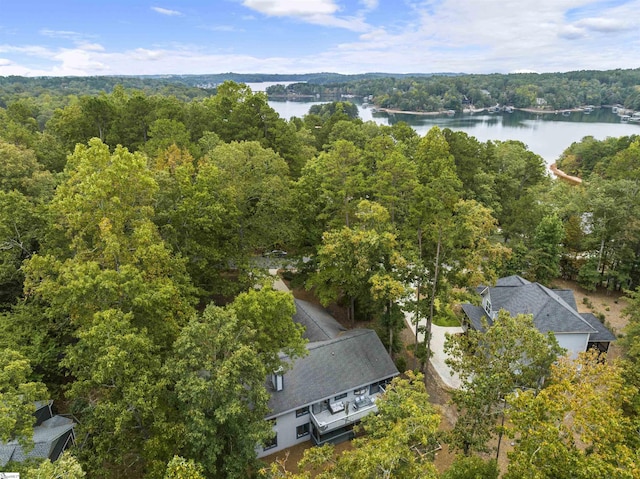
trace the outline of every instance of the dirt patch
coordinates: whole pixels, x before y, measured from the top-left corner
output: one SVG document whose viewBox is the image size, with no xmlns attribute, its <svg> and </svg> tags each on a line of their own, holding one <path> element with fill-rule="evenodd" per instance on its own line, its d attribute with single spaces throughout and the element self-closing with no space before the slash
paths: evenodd
<svg viewBox="0 0 640 479">
<path fill-rule="evenodd" d="M 578 312 L 591 312 L 595 314 L 602 313 L 605 317 L 605 321 L 609 323 L 616 334 L 621 333 L 628 322 L 622 311 L 628 304 L 622 292 L 612 292 L 604 288 L 600 288 L 593 292 L 586 291 L 574 281 L 557 279 L 552 282 L 555 289 L 568 289 L 573 290 L 577 305 Z"/>
<path fill-rule="evenodd" d="M 569 175 L 563 171 L 557 168 L 556 163 L 554 163 L 550 166 L 550 170 L 559 178 L 569 183 L 574 185 L 582 183 L 582 179 L 578 177 Z"/>
<path fill-rule="evenodd" d="M 269 464 L 277 461 L 286 468 L 287 471 L 294 473 L 298 473 L 302 470 L 297 466 L 303 456 L 305 451 L 311 447 L 314 447 L 312 441 L 308 441 L 267 456 L 266 456 L 261 459 L 264 463 Z M 353 446 L 351 441 L 345 441 L 336 445 L 334 451 L 334 457 L 338 456 L 347 450 L 351 450 Z M 313 478 L 317 475 L 317 472 L 310 471 Z"/>
<path fill-rule="evenodd" d="M 613 292 L 603 288 L 599 288 L 593 292 L 587 291 L 581 287 L 574 281 L 558 279 L 552 282 L 554 289 L 569 289 L 573 291 L 577 306 L 578 312 L 590 312 L 597 316 L 604 313 L 604 323 L 617 337 L 622 333 L 628 322 L 628 320 L 623 311 L 628 305 L 627 301 L 622 292 Z M 621 357 L 621 350 L 619 345 L 614 341 L 610 347 L 607 356 L 609 360 Z"/>
</svg>

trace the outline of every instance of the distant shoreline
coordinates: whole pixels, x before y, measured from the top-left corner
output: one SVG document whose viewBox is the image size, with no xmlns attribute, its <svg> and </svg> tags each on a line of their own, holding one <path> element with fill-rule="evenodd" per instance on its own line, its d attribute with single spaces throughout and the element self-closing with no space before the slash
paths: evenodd
<svg viewBox="0 0 640 479">
<path fill-rule="evenodd" d="M 376 112 L 380 112 L 392 114 L 400 114 L 420 116 L 434 116 L 447 114 L 447 110 L 437 111 L 409 111 L 386 108 L 382 108 L 372 107 L 371 109 Z M 564 111 L 575 112 L 579 112 L 583 110 L 579 108 L 556 110 L 530 108 L 514 108 L 512 109 L 515 110 L 537 114 L 560 114 Z M 462 113 L 470 113 L 468 114 L 486 112 L 487 108 L 481 108 L 477 109 L 463 109 Z"/>
<path fill-rule="evenodd" d="M 377 107 L 371 103 L 370 110 L 374 113 L 384 113 L 392 115 L 397 114 L 417 116 L 431 116 L 446 115 L 455 110 L 423 111 L 416 111 Z M 558 115 L 564 112 L 575 113 L 583 112 L 583 108 L 578 107 L 559 109 L 537 108 L 522 108 L 510 107 L 515 111 L 520 111 L 533 114 L 541 114 L 548 115 L 553 114 Z M 325 103 L 331 103 L 328 99 L 318 98 L 317 95 L 309 94 L 298 94 L 294 95 L 288 94 L 271 94 L 268 99 L 276 101 L 290 101 L 316 99 L 317 101 Z M 488 108 L 463 108 L 462 114 L 470 114 L 488 112 Z M 351 101 L 352 99 L 340 98 L 332 101 Z M 454 113 L 460 113 L 457 109 Z"/>
<path fill-rule="evenodd" d="M 423 112 L 413 111 L 406 111 L 387 108 L 381 108 L 373 107 L 370 109 L 374 112 L 378 112 L 390 114 L 400 114 L 422 116 L 435 116 L 439 115 L 446 114 L 446 111 Z"/>
</svg>

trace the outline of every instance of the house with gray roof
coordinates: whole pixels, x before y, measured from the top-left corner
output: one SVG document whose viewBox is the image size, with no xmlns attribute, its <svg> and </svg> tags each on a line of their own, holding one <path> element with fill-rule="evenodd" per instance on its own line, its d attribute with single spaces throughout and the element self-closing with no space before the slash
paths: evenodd
<svg viewBox="0 0 640 479">
<path fill-rule="evenodd" d="M 27 451 L 15 439 L 8 442 L 0 442 L 0 467 L 6 466 L 10 461 L 21 462 L 30 458 L 49 459 L 53 461 L 57 460 L 64 451 L 76 441 L 74 432 L 75 422 L 69 418 L 53 414 L 52 407 L 53 401 L 38 401 L 36 405 L 34 430 L 32 439 L 34 446 L 31 450 Z"/>
<path fill-rule="evenodd" d="M 318 445 L 353 437 L 353 427 L 366 415 L 377 412 L 376 401 L 386 385 L 399 373 L 374 330 L 365 329 L 346 330 L 324 309 L 307 302 L 295 299 L 296 313 L 293 320 L 305 326 L 305 337 L 310 340 L 307 345 L 308 355 L 302 358 L 297 358 L 284 373 L 274 373 L 266 383 L 271 394 L 269 405 L 271 413 L 265 418 L 272 422 L 275 435 L 272 441 L 256 450 L 259 458 L 309 440 Z"/>
<path fill-rule="evenodd" d="M 553 332 L 559 344 L 573 357 L 589 348 L 596 348 L 602 352 L 606 352 L 611 341 L 615 341 L 615 337 L 592 313 L 578 313 L 573 291 L 550 289 L 538 283 L 530 282 L 519 276 L 515 275 L 499 279 L 494 287 L 482 286 L 477 289 L 482 299 L 482 306 L 467 304 L 462 305 L 464 316 L 463 327 L 482 331 L 486 325 L 490 326 L 500 310 L 504 309 L 514 316 L 521 314 L 532 314 L 535 327 L 542 333 Z"/>
</svg>

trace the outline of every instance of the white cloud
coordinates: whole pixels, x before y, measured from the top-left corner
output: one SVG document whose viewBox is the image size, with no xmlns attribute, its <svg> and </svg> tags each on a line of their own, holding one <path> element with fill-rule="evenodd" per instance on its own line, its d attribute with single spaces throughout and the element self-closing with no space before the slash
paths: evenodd
<svg viewBox="0 0 640 479">
<path fill-rule="evenodd" d="M 594 5 L 591 0 L 521 0 L 517 2 L 506 2 L 502 0 L 485 0 L 481 2 L 469 2 L 465 0 L 422 1 L 413 3 L 413 19 L 399 26 L 389 23 L 381 27 L 374 27 L 352 42 L 343 43 L 326 52 L 326 59 L 333 57 L 336 65 L 359 65 L 361 71 L 434 72 L 446 71 L 487 73 L 525 70 L 546 71 L 563 71 L 579 69 L 602 69 L 639 66 L 637 60 L 622 54 L 612 54 L 612 50 L 635 51 L 639 46 L 640 37 L 632 35 L 628 19 L 640 18 L 632 12 L 640 11 L 640 0 L 631 0 L 622 7 L 610 8 L 610 4 L 602 4 L 583 13 L 581 7 Z M 591 32 L 611 31 L 611 43 L 605 43 L 602 36 L 594 37 Z"/>
<path fill-rule="evenodd" d="M 72 31 L 57 30 L 45 29 L 41 29 L 39 33 L 44 36 L 55 38 L 62 38 L 67 39 L 76 40 L 84 36 L 83 34 L 78 32 Z"/>
<path fill-rule="evenodd" d="M 87 51 L 94 51 L 98 52 L 101 51 L 105 51 L 104 47 L 101 45 L 97 43 L 84 42 L 80 42 L 77 44 L 79 49 Z"/>
<path fill-rule="evenodd" d="M 360 32 L 366 31 L 371 28 L 366 22 L 364 18 L 361 14 L 355 15 L 348 15 L 336 16 L 340 9 L 334 0 L 302 0 L 298 1 L 286 0 L 243 0 L 244 6 L 268 16 L 277 17 L 291 17 L 307 23 L 329 27 L 341 28 L 353 31 Z M 365 4 L 372 4 L 377 3 L 377 0 L 365 0 Z"/>
<path fill-rule="evenodd" d="M 637 34 L 640 0 L 632 0 L 615 8 L 606 3 L 593 4 L 590 0 L 521 0 L 517 2 L 490 0 L 471 2 L 464 0 L 407 0 L 401 3 L 405 20 L 390 16 L 375 25 L 368 24 L 363 11 L 347 12 L 339 8 L 338 1 L 305 0 L 290 1 L 243 0 L 245 6 L 259 13 L 260 22 L 272 21 L 262 15 L 292 18 L 302 22 L 347 29 L 359 33 L 351 36 L 345 31 L 340 37 L 350 39 L 337 44 L 330 34 L 318 37 L 318 45 L 325 45 L 324 50 L 301 56 L 257 56 L 241 50 L 241 43 L 225 42 L 219 45 L 149 44 L 137 44 L 121 51 L 106 50 L 107 41 L 102 39 L 99 45 L 77 32 L 58 30 L 42 30 L 42 35 L 67 39 L 70 47 L 65 49 L 36 45 L 0 45 L 0 75 L 66 75 L 192 73 L 238 72 L 295 73 L 326 71 L 357 73 L 372 71 L 405 72 L 461 72 L 478 73 L 538 71 L 537 72 L 640 67 L 638 58 L 629 52 L 640 51 L 640 38 Z M 375 0 L 359 0 L 354 8 L 375 7 Z M 230 23 L 203 27 L 219 31 L 231 31 Z M 285 46 L 274 45 L 272 52 L 290 51 Z M 413 9 L 407 13 L 406 6 L 410 1 Z"/>
<path fill-rule="evenodd" d="M 369 10 L 373 10 L 377 8 L 379 2 L 377 1 L 379 0 L 360 0 L 360 3 L 364 5 L 365 8 Z"/>
<path fill-rule="evenodd" d="M 42 46 L 35 45 L 19 46 L 8 45 L 0 45 L 0 52 L 9 53 L 15 53 L 20 55 L 39 58 L 44 59 L 49 59 L 56 53 L 49 48 Z"/>
<path fill-rule="evenodd" d="M 601 18 L 587 18 L 576 22 L 576 26 L 599 32 L 605 33 L 621 31 L 627 30 L 631 28 L 630 24 L 627 20 L 619 19 L 605 18 L 599 17 Z"/>
<path fill-rule="evenodd" d="M 174 10 L 158 7 L 151 7 L 151 9 L 160 14 L 168 16 L 181 16 L 182 14 L 181 12 Z"/>
<path fill-rule="evenodd" d="M 86 72 L 104 73 L 110 69 L 107 65 L 99 61 L 93 51 L 74 48 L 75 49 L 62 49 L 51 59 L 59 61 L 60 65 L 54 67 L 53 72 L 58 71 L 65 75 L 86 75 Z"/>
<path fill-rule="evenodd" d="M 203 26 L 202 28 L 206 30 L 217 32 L 234 32 L 245 31 L 240 29 L 239 29 L 233 25 L 215 25 L 211 26 Z"/>
<path fill-rule="evenodd" d="M 561 38 L 570 39 L 576 39 L 584 37 L 587 33 L 585 29 L 578 27 L 574 25 L 567 25 L 562 27 L 558 30 L 558 34 Z"/>
<path fill-rule="evenodd" d="M 314 16 L 305 17 L 305 21 L 309 23 L 329 27 L 341 28 L 357 32 L 366 32 L 371 28 L 362 17 L 351 16 L 347 17 L 337 17 L 329 15 L 312 15 Z"/>
<path fill-rule="evenodd" d="M 129 53 L 130 57 L 134 59 L 138 62 L 145 62 L 149 61 L 152 62 L 156 62 L 167 56 L 165 50 L 153 50 L 141 48 L 137 48 Z"/>
<path fill-rule="evenodd" d="M 333 0 L 266 0 L 243 0 L 244 6 L 269 16 L 281 16 L 304 17 L 319 15 L 331 15 L 338 11 L 338 7 Z"/>
</svg>

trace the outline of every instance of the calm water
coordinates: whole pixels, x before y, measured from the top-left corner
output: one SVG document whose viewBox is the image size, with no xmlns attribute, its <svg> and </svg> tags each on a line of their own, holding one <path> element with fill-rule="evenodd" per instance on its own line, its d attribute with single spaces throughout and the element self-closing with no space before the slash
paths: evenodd
<svg viewBox="0 0 640 479">
<path fill-rule="evenodd" d="M 377 113 L 372 113 L 371 109 L 358 105 L 360 116 L 364 121 L 372 120 L 381 125 L 389 125 L 401 121 L 407 122 L 422 136 L 434 125 L 441 127 L 464 132 L 482 142 L 490 140 L 519 140 L 528 146 L 530 150 L 540 155 L 549 164 L 555 162 L 562 152 L 574 142 L 580 141 L 584 136 L 592 136 L 597 139 L 602 140 L 608 137 L 617 137 L 634 134 L 640 135 L 640 123 L 624 123 L 609 109 L 596 109 L 591 113 L 573 112 L 568 116 L 557 114 L 535 114 L 518 111 L 511 113 L 490 114 L 485 112 L 474 114 L 457 114 L 451 117 L 445 115 L 437 116 L 424 116 Z M 303 117 L 311 106 L 325 102 L 269 101 L 269 105 L 277 111 L 281 117 L 289 119 L 293 116 Z"/>
</svg>

